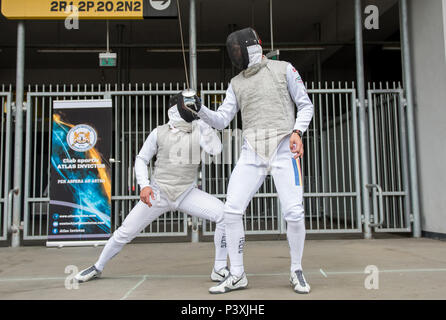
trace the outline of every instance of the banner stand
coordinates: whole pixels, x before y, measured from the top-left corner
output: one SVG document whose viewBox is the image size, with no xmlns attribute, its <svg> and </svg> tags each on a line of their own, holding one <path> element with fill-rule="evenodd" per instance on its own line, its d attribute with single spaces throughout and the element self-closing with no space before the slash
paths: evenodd
<svg viewBox="0 0 446 320">
<path fill-rule="evenodd" d="M 111 236 L 111 164 L 109 160 L 111 155 L 112 119 L 112 99 L 96 100 L 58 100 L 53 102 L 50 183 L 49 193 L 50 197 L 47 247 L 54 247 L 95 246 L 104 245 Z"/>
<path fill-rule="evenodd" d="M 75 247 L 88 246 L 92 246 L 96 247 L 104 245 L 107 243 L 107 240 L 102 240 L 98 241 L 62 241 L 58 242 L 54 241 L 50 242 L 46 242 L 46 246 L 49 247 L 56 247 L 60 248 L 65 247 Z"/>
</svg>

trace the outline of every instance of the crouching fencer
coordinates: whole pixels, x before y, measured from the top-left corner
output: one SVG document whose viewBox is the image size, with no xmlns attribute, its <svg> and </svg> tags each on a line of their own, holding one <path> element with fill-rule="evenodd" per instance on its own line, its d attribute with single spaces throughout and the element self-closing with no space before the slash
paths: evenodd
<svg viewBox="0 0 446 320">
<path fill-rule="evenodd" d="M 106 244 L 97 262 L 90 267 L 78 273 L 75 277 L 79 282 L 84 282 L 100 276 L 107 262 L 119 253 L 125 245 L 134 239 L 140 232 L 161 215 L 169 211 L 178 210 L 193 216 L 216 222 L 216 227 L 214 239 L 215 247 L 215 261 L 211 276 L 211 281 L 222 281 L 229 273 L 227 266 L 227 252 L 225 240 L 224 215 L 224 204 L 216 198 L 196 188 L 195 183 L 201 156 L 200 147 L 206 152 L 214 155 L 221 152 L 222 146 L 220 139 L 214 130 L 188 110 L 183 108 L 184 104 L 176 102 L 182 99 L 180 94 L 170 98 L 168 112 L 169 120 L 167 124 L 159 126 L 151 132 L 136 158 L 135 165 L 136 178 L 141 189 L 140 200 L 127 216 L 120 227 L 113 234 Z M 154 172 L 149 182 L 148 164 L 155 154 L 156 159 Z"/>
<path fill-rule="evenodd" d="M 230 274 L 224 281 L 209 289 L 210 293 L 223 293 L 247 287 L 248 281 L 244 271 L 243 252 L 245 240 L 243 222 L 243 215 L 252 198 L 264 181 L 267 174 L 271 174 L 279 196 L 284 218 L 287 223 L 287 237 L 291 256 L 290 283 L 296 293 L 310 293 L 310 286 L 304 277 L 301 263 L 305 238 L 305 227 L 303 201 L 303 191 L 300 159 L 303 154 L 302 134 L 306 131 L 313 117 L 314 108 L 301 78 L 296 70 L 290 63 L 267 59 L 262 53 L 261 42 L 256 32 L 251 27 L 229 34 L 226 42 L 228 53 L 234 66 L 242 71 L 233 78 L 227 90 L 225 99 L 217 111 L 213 111 L 202 105 L 196 110 L 200 119 L 217 129 L 223 129 L 228 126 L 239 110 L 241 111 L 244 140 L 240 157 L 231 175 L 227 191 L 227 198 L 224 206 L 226 235 L 230 265 Z M 295 115 L 297 105 L 297 118 Z"/>
</svg>

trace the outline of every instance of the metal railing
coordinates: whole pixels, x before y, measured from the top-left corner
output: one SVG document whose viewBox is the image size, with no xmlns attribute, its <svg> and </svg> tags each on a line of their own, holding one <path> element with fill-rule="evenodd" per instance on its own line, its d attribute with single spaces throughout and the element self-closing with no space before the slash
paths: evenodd
<svg viewBox="0 0 446 320">
<path fill-rule="evenodd" d="M 11 87 L 1 86 L 0 91 L 1 121 L 0 119 L 0 241 L 7 240 L 8 228 L 10 224 L 10 213 L 11 203 L 9 200 L 9 193 L 11 186 L 11 145 L 12 141 L 11 120 L 12 109 L 11 102 L 12 98 Z"/>
<path fill-rule="evenodd" d="M 369 85 L 367 111 L 368 118 L 367 139 L 370 143 L 367 147 L 372 157 L 368 160 L 372 176 L 366 188 L 371 193 L 371 221 L 365 221 L 362 213 L 359 156 L 358 105 L 354 83 L 309 83 L 307 91 L 315 107 L 314 117 L 304 137 L 305 155 L 302 164 L 304 183 L 304 202 L 307 233 L 362 233 L 366 222 L 376 232 L 410 232 L 411 225 L 404 100 L 403 93 L 399 84 L 387 85 Z M 167 123 L 168 97 L 184 88 L 184 84 L 159 85 L 95 86 L 28 86 L 26 109 L 24 193 L 24 240 L 42 240 L 47 238 L 48 216 L 52 104 L 54 100 L 111 98 L 113 102 L 112 189 L 112 229 L 116 229 L 139 199 L 139 191 L 134 172 L 134 159 L 149 133 L 159 125 Z M 224 201 L 230 176 L 240 154 L 242 142 L 241 117 L 238 113 L 229 127 L 219 132 L 224 146 L 222 155 L 214 157 L 207 155 L 202 163 L 200 175 L 201 188 Z M 284 234 L 286 229 L 273 179 L 269 175 L 251 202 L 244 216 L 246 234 Z M 188 236 L 188 220 L 186 214 L 179 212 L 168 212 L 150 225 L 141 233 L 140 237 Z M 214 111 L 224 100 L 226 86 L 222 84 L 202 84 L 199 90 L 203 103 Z M 8 198 L 10 183 L 1 190 L 2 240 L 6 239 L 7 223 L 4 209 Z M 210 221 L 203 221 L 202 227 L 203 235 L 212 235 L 215 226 Z M 0 93 L 1 102 L 11 109 L 11 92 Z M 2 113 L 2 127 L 11 127 L 11 112 Z M 6 131 L 2 129 L 2 141 L 11 141 L 11 131 L 6 139 Z M 2 173 L 13 171 L 3 169 L 11 165 L 2 160 Z M 3 154 L 10 154 L 5 148 L 8 144 L 2 143 Z M 149 171 L 153 168 L 152 160 Z"/>
<path fill-rule="evenodd" d="M 131 209 L 139 200 L 139 190 L 134 173 L 134 158 L 151 130 L 157 126 L 166 123 L 168 100 L 171 95 L 181 90 L 179 84 L 167 86 L 134 87 L 102 86 L 64 86 L 28 88 L 27 99 L 25 158 L 26 164 L 24 190 L 24 240 L 40 240 L 47 239 L 50 167 L 51 126 L 52 102 L 56 100 L 70 100 L 111 98 L 113 102 L 113 112 L 114 124 L 113 128 L 114 142 L 112 146 L 112 179 L 113 183 L 112 206 L 112 224 L 114 230 L 121 224 Z M 178 212 L 168 212 L 148 226 L 139 236 L 143 237 L 166 236 L 187 236 L 187 219 L 185 214 Z M 153 170 L 153 162 L 151 162 L 149 171 Z"/>
<path fill-rule="evenodd" d="M 405 100 L 402 89 L 383 89 L 381 85 L 379 89 L 368 89 L 368 111 L 370 150 L 371 183 L 380 186 L 382 190 L 384 219 L 380 225 L 375 226 L 374 232 L 411 232 L 410 224 L 411 220 L 410 213 L 409 183 L 408 172 L 408 161 Z M 374 188 L 372 194 L 373 219 L 375 223 L 379 220 L 378 215 L 378 194 Z"/>
</svg>

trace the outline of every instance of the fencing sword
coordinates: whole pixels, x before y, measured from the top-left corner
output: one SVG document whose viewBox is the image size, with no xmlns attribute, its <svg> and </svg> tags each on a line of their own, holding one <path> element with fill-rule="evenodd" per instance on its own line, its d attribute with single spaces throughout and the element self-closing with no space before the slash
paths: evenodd
<svg viewBox="0 0 446 320">
<path fill-rule="evenodd" d="M 184 68 L 186 80 L 187 89 L 181 92 L 184 99 L 184 106 L 191 112 L 195 114 L 196 114 L 196 110 L 195 112 L 192 107 L 195 103 L 195 99 L 193 98 L 197 95 L 195 90 L 190 88 L 189 81 L 186 59 L 185 53 L 184 42 L 181 18 L 181 12 L 179 2 L 179 0 L 176 0 L 179 20 L 180 33 L 182 49 Z"/>
</svg>

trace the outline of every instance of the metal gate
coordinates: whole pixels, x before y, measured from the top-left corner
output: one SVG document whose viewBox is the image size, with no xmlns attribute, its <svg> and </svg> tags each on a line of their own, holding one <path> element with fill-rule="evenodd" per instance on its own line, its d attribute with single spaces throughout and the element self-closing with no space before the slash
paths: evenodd
<svg viewBox="0 0 446 320">
<path fill-rule="evenodd" d="M 361 211 L 358 137 L 355 89 L 349 89 L 347 84 L 332 84 L 330 88 L 326 83 L 324 88 L 312 86 L 307 90 L 315 108 L 314 117 L 304 138 L 305 157 L 302 163 L 304 179 L 304 200 L 307 233 L 355 233 L 362 232 Z M 272 178 L 268 176 L 248 207 L 244 216 L 246 234 L 280 234 L 286 231 L 278 197 Z M 203 190 L 224 199 L 226 195 L 226 187 L 240 152 L 241 145 L 240 114 L 230 123 L 229 130 L 222 131 L 224 150 L 221 159 L 232 159 L 231 165 L 224 161 L 213 161 L 208 157 L 206 164 L 202 164 L 202 178 Z M 201 89 L 202 102 L 214 111 L 223 102 L 225 92 L 221 83 L 220 88 L 208 86 Z M 203 234 L 211 235 L 215 226 L 207 221 L 203 227 Z"/>
<path fill-rule="evenodd" d="M 26 112 L 26 131 L 24 201 L 24 240 L 42 240 L 47 239 L 48 222 L 50 165 L 51 127 L 52 104 L 54 100 L 71 100 L 112 98 L 113 104 L 114 130 L 113 128 L 114 142 L 112 149 L 112 179 L 113 183 L 112 200 L 112 226 L 116 229 L 139 199 L 139 190 L 134 173 L 134 158 L 152 129 L 166 121 L 169 96 L 181 90 L 179 84 L 171 85 L 167 88 L 156 85 L 152 90 L 151 86 L 146 90 L 144 86 L 114 87 L 112 92 L 111 86 L 56 86 L 28 88 Z M 148 226 L 139 236 L 144 237 L 167 236 L 187 236 L 187 219 L 185 214 L 178 212 L 168 212 Z M 153 162 L 148 169 L 152 170 Z"/>
<path fill-rule="evenodd" d="M 411 232 L 411 225 L 408 168 L 407 136 L 406 131 L 405 101 L 402 89 L 373 89 L 368 91 L 368 115 L 371 179 L 373 218 L 374 232 Z"/>
<path fill-rule="evenodd" d="M 24 240 L 47 239 L 48 218 L 52 101 L 60 99 L 94 99 L 111 98 L 113 102 L 114 142 L 112 148 L 112 224 L 114 229 L 119 226 L 139 199 L 139 190 L 134 173 L 134 159 L 149 133 L 157 126 L 166 122 L 169 96 L 181 90 L 184 85 L 140 86 L 82 86 L 28 87 L 26 117 L 26 136 L 24 208 Z M 356 89 L 346 83 L 316 85 L 312 83 L 307 90 L 315 108 L 314 117 L 304 137 L 305 155 L 302 165 L 304 180 L 304 201 L 307 233 L 361 233 L 363 228 L 358 141 L 359 136 Z M 372 223 L 376 232 L 409 232 L 411 228 L 404 101 L 402 89 L 369 89 L 368 94 L 368 134 L 370 158 L 371 183 Z M 201 168 L 201 189 L 221 199 L 225 199 L 230 175 L 238 159 L 242 144 L 241 117 L 239 112 L 227 129 L 220 131 L 224 147 L 221 155 L 214 157 L 206 155 Z M 246 234 L 283 234 L 286 230 L 273 180 L 269 175 L 248 206 L 244 219 Z M 188 237 L 188 218 L 183 212 L 168 212 L 150 225 L 141 233 L 139 237 L 170 236 Z M 200 85 L 202 102 L 214 111 L 223 102 L 225 93 L 224 85 Z M 6 232 L 4 208 L 9 186 L 2 189 L 2 240 Z M 214 224 L 203 220 L 203 235 L 213 235 Z M 10 93 L 2 93 L 3 104 L 10 108 Z M 9 112 L 1 125 L 11 122 Z M 10 165 L 2 163 L 3 168 Z"/>
<path fill-rule="evenodd" d="M 12 96 L 11 91 L 11 87 L 7 88 L 3 85 L 0 89 L 0 103 L 1 109 L 0 132 L 0 241 L 4 241 L 7 240 L 7 229 L 10 224 L 9 222 L 10 216 L 11 201 L 9 201 L 9 194 L 11 183 L 11 143 L 12 139 L 11 122 L 11 102 Z"/>
</svg>

